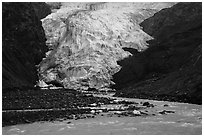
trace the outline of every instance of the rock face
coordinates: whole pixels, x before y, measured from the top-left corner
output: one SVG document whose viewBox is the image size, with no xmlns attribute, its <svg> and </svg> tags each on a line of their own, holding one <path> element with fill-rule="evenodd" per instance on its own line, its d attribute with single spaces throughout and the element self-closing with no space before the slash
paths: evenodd
<svg viewBox="0 0 204 137">
<path fill-rule="evenodd" d="M 126 59 L 118 63 L 122 66 L 122 70 L 114 76 L 114 82 L 116 83 L 116 87 L 121 90 L 117 90 L 116 96 L 136 97 L 145 98 L 160 99 L 186 102 L 202 104 L 202 100 L 202 28 L 202 3 L 179 3 L 170 8 L 161 10 L 153 16 L 140 23 L 146 33 L 154 37 L 155 39 L 150 41 L 150 48 L 142 53 L 135 53 L 133 57 Z"/>
<path fill-rule="evenodd" d="M 111 80 L 113 74 L 117 73 L 121 68 L 116 62 L 132 55 L 130 52 L 123 50 L 123 48 L 132 48 L 141 51 L 147 49 L 147 41 L 153 38 L 144 32 L 139 25 L 143 20 L 151 16 L 156 12 L 163 8 L 172 6 L 175 3 L 62 3 L 61 9 L 43 19 L 43 25 L 47 39 L 46 43 L 49 48 L 49 52 L 46 53 L 46 57 L 39 65 L 39 72 L 40 83 L 44 82 L 52 85 L 81 90 L 86 90 L 90 88 L 94 88 L 100 90 L 104 90 L 108 89 L 110 85 L 114 84 Z"/>
<path fill-rule="evenodd" d="M 36 15 L 39 19 L 39 20 L 46 17 L 47 15 L 51 13 L 51 9 L 49 5 L 45 3 L 41 2 L 32 2 L 32 4 L 31 2 L 32 6 L 34 9 Z"/>
<path fill-rule="evenodd" d="M 42 29 L 40 18 L 44 17 L 50 13 L 50 11 L 44 3 L 8 3 L 2 3 L 2 41 L 3 39 L 2 46 L 2 81 L 3 89 L 12 88 L 33 87 L 38 79 L 37 74 L 37 70 L 35 65 L 39 63 L 42 59 L 44 55 L 47 50 L 45 43 L 46 39 L 45 37 L 43 27 Z M 40 9 L 44 11 L 44 13 L 40 12 L 37 13 Z"/>
</svg>

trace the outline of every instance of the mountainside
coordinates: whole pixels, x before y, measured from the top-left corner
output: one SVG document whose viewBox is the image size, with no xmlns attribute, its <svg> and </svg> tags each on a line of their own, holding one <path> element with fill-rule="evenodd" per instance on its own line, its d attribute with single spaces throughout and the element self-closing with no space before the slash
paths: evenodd
<svg viewBox="0 0 204 137">
<path fill-rule="evenodd" d="M 38 78 L 35 64 L 36 66 L 41 61 L 44 55 L 47 50 L 45 43 L 46 39 L 45 37 L 43 28 L 42 28 L 40 19 L 51 13 L 50 12 L 49 7 L 47 7 L 45 3 L 20 3 L 22 2 L 17 3 L 11 2 L 13 3 L 7 3 L 3 2 L 2 5 L 2 64 L 2 81 L 3 89 L 12 88 L 17 88 L 34 87 Z"/>
<path fill-rule="evenodd" d="M 46 43 L 50 51 L 46 53 L 46 57 L 39 65 L 39 86 L 44 86 L 47 84 L 80 90 L 86 90 L 94 88 L 98 90 L 107 90 L 113 84 L 112 79 L 112 75 L 118 72 L 121 68 L 116 62 L 132 55 L 130 52 L 124 50 L 123 48 L 132 48 L 139 51 L 143 51 L 148 48 L 146 41 L 150 40 L 153 38 L 144 32 L 139 25 L 143 20 L 151 16 L 163 8 L 172 6 L 175 3 L 62 3 L 61 8 L 48 16 L 42 20 L 47 40 Z"/>
<path fill-rule="evenodd" d="M 164 9 L 160 11 L 153 16 L 147 19 L 140 24 L 145 32 L 153 37 L 155 39 L 148 42 L 150 48 L 142 53 L 136 53 L 131 57 L 120 62 L 119 63 L 122 67 L 121 71 L 114 75 L 114 81 L 116 84 L 115 88 L 121 89 L 116 92 L 116 96 L 133 97 L 146 98 L 159 99 L 177 101 L 202 104 L 202 3 L 179 3 L 170 8 Z"/>
<path fill-rule="evenodd" d="M 202 3 L 107 3 L 103 2 L 99 3 L 28 3 L 4 3 L 2 7 L 2 79 L 3 89 L 14 88 L 33 88 L 38 80 L 37 85 L 41 87 L 50 85 L 60 87 L 79 90 L 92 90 L 90 89 L 104 90 L 117 89 L 115 96 L 157 99 L 187 102 L 201 104 L 202 100 L 202 17 Z"/>
</svg>

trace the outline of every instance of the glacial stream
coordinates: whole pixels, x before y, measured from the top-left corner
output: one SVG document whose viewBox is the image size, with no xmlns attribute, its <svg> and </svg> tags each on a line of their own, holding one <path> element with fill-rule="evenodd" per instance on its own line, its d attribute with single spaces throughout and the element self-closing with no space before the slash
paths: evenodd
<svg viewBox="0 0 204 137">
<path fill-rule="evenodd" d="M 31 124 L 20 124 L 11 126 L 7 126 L 2 128 L 2 132 L 4 135 L 13 134 L 27 134 L 31 135 L 54 134 L 68 134 L 72 135 L 79 134 L 77 135 L 84 134 L 82 135 L 90 134 L 94 134 L 101 135 L 99 134 L 117 135 L 146 134 L 152 134 L 150 135 L 159 134 L 173 134 L 192 135 L 202 134 L 202 106 L 200 105 L 173 102 L 161 101 L 150 100 L 138 99 L 124 98 L 112 97 L 112 94 L 98 94 L 93 96 L 113 98 L 117 101 L 129 101 L 137 103 L 145 102 L 149 102 L 150 104 L 154 104 L 154 106 L 144 110 L 148 115 L 144 116 L 126 116 L 114 115 L 113 113 L 121 114 L 120 111 L 102 113 L 96 114 L 94 118 L 77 119 L 65 120 L 49 122 L 35 122 Z M 117 104 L 104 105 L 103 108 L 114 108 L 118 107 Z"/>
</svg>

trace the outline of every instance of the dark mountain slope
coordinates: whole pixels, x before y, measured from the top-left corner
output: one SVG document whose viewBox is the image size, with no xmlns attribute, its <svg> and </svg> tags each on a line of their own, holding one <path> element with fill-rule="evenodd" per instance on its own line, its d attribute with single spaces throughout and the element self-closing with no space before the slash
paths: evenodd
<svg viewBox="0 0 204 137">
<path fill-rule="evenodd" d="M 47 49 L 45 44 L 45 40 L 46 41 L 43 28 L 42 29 L 40 18 L 44 17 L 50 13 L 50 11 L 44 3 L 20 3 L 22 2 L 17 3 L 11 2 L 13 3 L 7 3 L 3 2 L 2 5 L 2 64 L 2 81 L 3 89 L 20 87 L 33 87 L 37 80 L 37 73 L 35 65 L 41 61 L 44 56 Z M 42 11 L 42 8 L 44 12 L 38 12 L 38 10 Z"/>
<path fill-rule="evenodd" d="M 202 3 L 179 3 L 174 6 L 170 8 L 162 10 L 140 24 L 145 32 L 153 36 L 155 39 L 149 42 L 150 44 L 150 48 L 142 53 L 137 53 L 132 57 L 125 60 L 119 62 L 123 67 L 121 71 L 114 76 L 114 80 L 116 84 L 115 88 L 118 89 L 116 96 L 134 97 L 145 98 L 168 100 L 185 102 L 201 104 L 202 102 Z"/>
<path fill-rule="evenodd" d="M 32 2 L 32 4 L 31 2 L 32 6 L 34 9 L 36 15 L 39 19 L 39 20 L 44 18 L 49 14 L 51 13 L 51 9 L 49 5 L 47 3 L 41 2 Z"/>
</svg>

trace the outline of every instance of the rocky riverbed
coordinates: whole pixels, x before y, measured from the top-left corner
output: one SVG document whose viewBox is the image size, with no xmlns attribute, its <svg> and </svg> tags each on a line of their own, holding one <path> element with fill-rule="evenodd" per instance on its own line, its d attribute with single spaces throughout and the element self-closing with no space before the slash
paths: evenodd
<svg viewBox="0 0 204 137">
<path fill-rule="evenodd" d="M 201 105 L 196 105 L 192 104 L 171 102 L 124 98 L 112 97 L 113 94 L 109 93 L 105 93 L 83 92 L 85 93 L 68 90 L 58 89 L 60 90 L 30 90 L 27 92 L 21 91 L 6 93 L 3 99 L 3 134 L 202 134 L 202 112 Z M 18 97 L 17 94 L 24 94 L 25 96 Z M 68 97 L 70 99 L 64 99 Z"/>
</svg>

